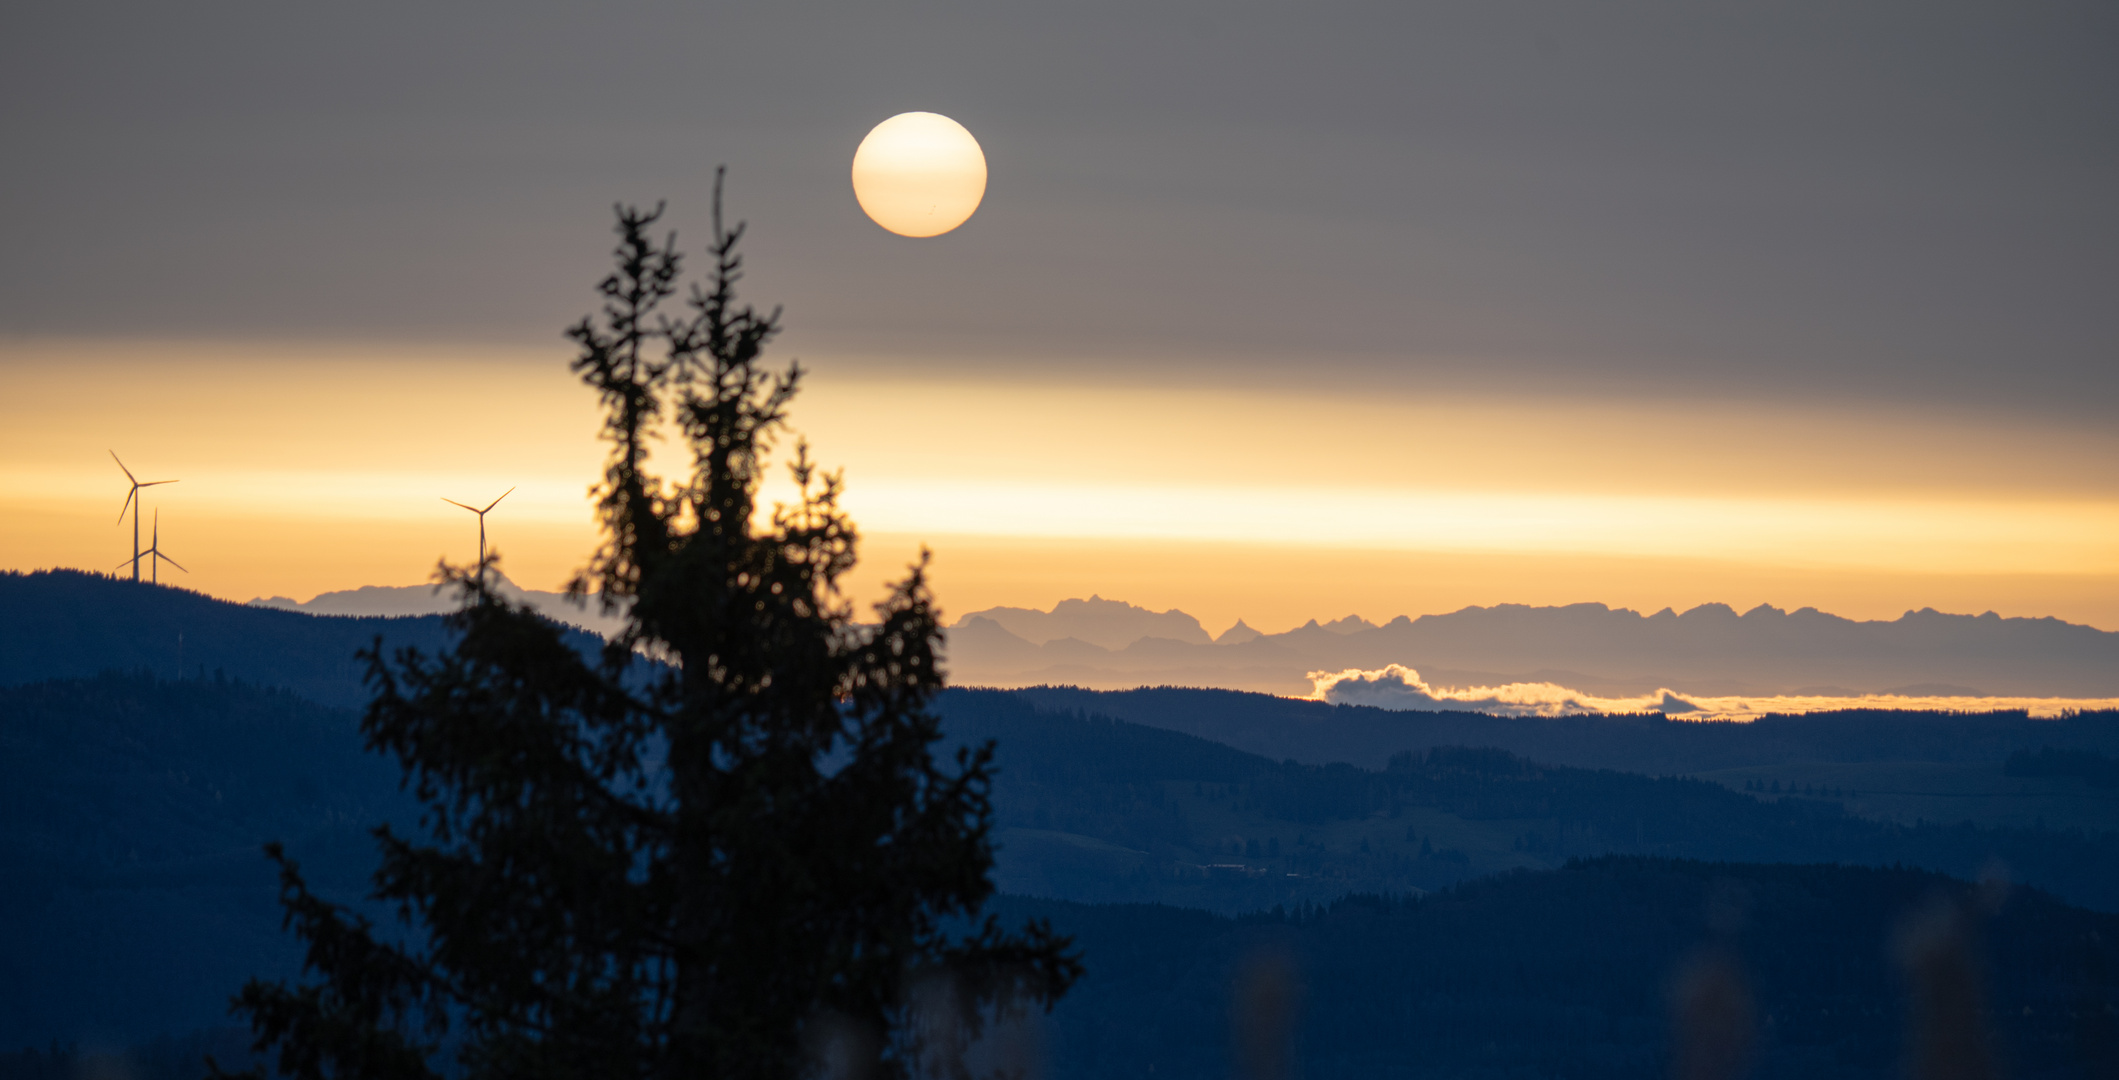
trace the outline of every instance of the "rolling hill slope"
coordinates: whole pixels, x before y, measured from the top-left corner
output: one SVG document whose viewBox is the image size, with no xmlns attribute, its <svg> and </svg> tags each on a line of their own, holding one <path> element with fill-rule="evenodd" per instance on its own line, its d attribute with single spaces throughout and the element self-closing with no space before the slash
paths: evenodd
<svg viewBox="0 0 2119 1080">
<path fill-rule="evenodd" d="M 1196 1080 L 1261 1072 L 1234 1052 L 1259 1016 L 1244 1009 L 1247 988 L 1277 965 L 1292 986 L 1291 1073 L 1317 1080 L 1372 1078 L 1650 1077 L 1671 1073 L 1673 989 L 1687 973 L 1719 958 L 1751 998 L 1759 1080 L 1832 1080 L 1901 1075 L 1911 987 L 1893 959 L 1896 944 L 1939 904 L 1970 900 L 1963 884 L 1916 871 L 1610 858 L 1488 878 L 1420 899 L 1351 896 L 1323 907 L 1232 918 L 1169 907 L 1077 904 L 1010 897 L 995 904 L 1005 918 L 1038 914 L 1075 937 L 1091 961 L 1089 977 L 1062 1003 L 1045 1032 L 1050 1074 L 1065 1079 L 1129 1075 Z M 2119 917 L 2076 910 L 2020 889 L 1976 927 L 1995 1048 L 2009 1074 L 2020 1079 L 2114 1075 L 2119 1063 Z"/>
<path fill-rule="evenodd" d="M 1996 859 L 2021 879 L 2101 910 L 2119 910 L 2119 832 L 1885 822 L 1857 817 L 1833 798 L 1753 795 L 1705 780 L 1540 764 L 1502 750 L 1441 747 L 1402 753 L 1380 770 L 1269 759 L 1196 737 L 1092 715 L 1050 714 L 1021 692 L 956 690 L 940 701 L 950 740 L 998 741 L 996 805 L 1004 848 L 997 879 L 1005 890 L 1101 901 L 1156 901 L 1231 912 L 1326 899 L 1351 891 L 1390 892 L 1432 888 L 1513 868 L 1552 868 L 1573 857 L 1620 853 L 1723 860 L 1915 865 L 1973 878 Z"/>
<path fill-rule="evenodd" d="M 1996 829 L 1870 821 L 1844 812 L 1837 799 L 1750 795 L 1720 783 L 1539 762 L 1535 754 L 1463 747 L 1484 742 L 1658 770 L 1655 763 L 1789 762 L 1890 753 L 1901 740 L 1945 754 L 1998 755 L 2032 733 L 2087 747 L 2109 746 L 2111 717 L 2035 725 L 2009 717 L 1876 718 L 1710 727 L 1641 719 L 1546 721 L 1349 709 L 1238 694 L 1168 690 L 1106 695 L 1049 689 L 1019 692 L 950 690 L 937 701 L 951 743 L 998 740 L 999 887 L 1057 902 L 1151 901 L 1231 913 L 1327 903 L 1347 895 L 1474 889 L 1473 880 L 1548 881 L 1577 859 L 1620 853 L 1667 868 L 1674 859 L 1918 866 L 1971 879 L 1999 858 L 2019 880 L 2083 905 L 2119 911 L 2119 836 L 2098 830 Z M 381 819 L 410 820 L 392 763 L 362 753 L 352 711 L 335 704 L 362 698 L 349 656 L 381 630 L 395 642 L 433 647 L 444 640 L 441 621 L 334 619 L 240 607 L 177 590 L 67 574 L 0 576 L 7 685 L 0 710 L 0 1047 L 66 1039 L 126 1042 L 215 1026 L 243 977 L 291 971 L 297 954 L 280 929 L 271 876 L 257 845 L 282 838 L 324 888 L 351 899 L 372 862 L 365 829 Z M 161 634 L 178 632 L 203 655 L 180 680 L 149 672 Z M 1513 885 L 1509 910 L 1528 920 L 1574 887 Z M 1120 972 L 1133 955 L 1123 934 L 1084 940 Z M 1267 756 L 1174 729 L 1188 727 L 1265 749 L 1300 749 Z M 1612 1061 L 1636 1061 L 1653 1040 L 1634 1031 Z M 1246 926 L 1196 912 L 1197 926 Z M 1332 763 L 1345 750 L 1366 766 Z"/>
<path fill-rule="evenodd" d="M 1447 745 L 1495 746 L 1551 763 L 1655 773 L 1688 773 L 1718 769 L 1820 761 L 1852 763 L 1892 761 L 2001 762 L 2016 750 L 2053 746 L 2119 753 L 2119 712 L 2087 712 L 2060 719 L 2032 719 L 2019 712 L 1970 713 L 1858 710 L 1767 717 L 1748 723 L 1697 722 L 1646 716 L 1507 717 L 1476 713 L 1404 712 L 1228 690 L 1162 687 L 1115 691 L 1043 686 L 1011 691 L 1047 710 L 1106 716 L 1191 734 L 1269 757 L 1323 764 L 1338 761 L 1379 769 L 1396 753 Z"/>
<path fill-rule="evenodd" d="M 228 602 L 187 590 L 68 570 L 26 572 L 0 571 L 0 686 L 53 679 L 92 676 L 104 671 L 149 671 L 163 678 L 210 678 L 215 672 L 258 685 L 286 687 L 315 702 L 355 708 L 366 703 L 362 666 L 354 655 L 380 637 L 388 648 L 415 647 L 431 652 L 445 645 L 447 633 L 442 616 L 386 617 L 320 616 Z M 585 651 L 602 647 L 601 637 L 571 629 L 568 638 Z"/>
</svg>

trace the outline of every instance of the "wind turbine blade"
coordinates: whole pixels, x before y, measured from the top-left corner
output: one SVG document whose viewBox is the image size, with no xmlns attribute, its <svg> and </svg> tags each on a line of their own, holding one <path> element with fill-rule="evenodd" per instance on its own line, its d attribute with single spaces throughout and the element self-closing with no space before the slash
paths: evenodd
<svg viewBox="0 0 2119 1080">
<path fill-rule="evenodd" d="M 478 512 L 482 514 L 489 511 L 516 488 L 512 486 L 499 497 L 498 497 L 483 510 Z"/>
<path fill-rule="evenodd" d="M 144 557 L 148 554 L 144 551 L 140 555 L 128 560 L 123 560 L 113 568 L 122 568 L 126 566 L 136 564 L 140 558 Z"/>
<path fill-rule="evenodd" d="M 173 559 L 157 551 L 153 553 L 157 556 L 156 557 L 184 572 L 188 573 L 189 571 Z"/>
<path fill-rule="evenodd" d="M 475 508 L 445 497 L 441 500 L 475 513 L 481 513 Z"/>
<path fill-rule="evenodd" d="M 166 480 L 162 481 L 157 481 L 140 483 L 138 486 L 142 487 L 153 486 L 177 482 L 181 482 L 177 480 Z"/>
<path fill-rule="evenodd" d="M 112 457 L 119 465 L 122 471 L 124 471 L 130 481 L 137 485 L 137 480 L 130 472 L 128 468 L 123 465 L 122 460 L 117 458 L 114 451 L 110 451 Z"/>
<path fill-rule="evenodd" d="M 116 523 L 121 524 L 125 515 L 131 507 L 138 490 L 138 486 L 136 483 L 133 488 L 129 491 Z"/>
</svg>

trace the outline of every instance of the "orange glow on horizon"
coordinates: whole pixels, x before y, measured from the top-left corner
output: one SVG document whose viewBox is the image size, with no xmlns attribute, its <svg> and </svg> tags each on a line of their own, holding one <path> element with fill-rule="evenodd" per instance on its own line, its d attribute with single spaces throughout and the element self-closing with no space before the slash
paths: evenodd
<svg viewBox="0 0 2119 1080">
<path fill-rule="evenodd" d="M 847 505 L 871 540 L 852 592 L 873 600 L 925 541 L 936 550 L 936 589 L 952 615 L 1000 604 L 1040 607 L 1090 593 L 1194 613 L 1216 630 L 1241 617 L 1266 631 L 1355 612 L 1376 621 L 1479 604 L 1600 602 L 1640 608 L 1768 602 L 1874 619 L 1918 607 L 2060 617 L 2114 629 L 2119 623 L 2119 442 L 2107 434 L 1967 420 L 1618 402 L 1391 398 L 1378 395 L 893 378 L 825 357 L 793 414 L 821 461 L 847 470 Z M 130 532 L 111 524 L 125 487 L 104 451 L 176 484 L 154 489 L 149 512 L 161 507 L 164 548 L 194 570 L 167 580 L 237 600 L 425 580 L 438 557 L 473 558 L 477 523 L 441 497 L 480 503 L 517 485 L 489 524 L 510 576 L 528 588 L 558 588 L 595 543 L 587 490 L 601 469 L 594 398 L 564 370 L 565 352 L 427 347 L 0 342 L 0 567 L 111 567 L 129 555 Z"/>
</svg>

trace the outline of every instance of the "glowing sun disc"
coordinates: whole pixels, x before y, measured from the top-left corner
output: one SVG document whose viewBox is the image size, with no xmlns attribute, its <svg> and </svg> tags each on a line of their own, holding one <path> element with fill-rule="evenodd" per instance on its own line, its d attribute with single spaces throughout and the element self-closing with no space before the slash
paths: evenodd
<svg viewBox="0 0 2119 1080">
<path fill-rule="evenodd" d="M 987 166 L 981 147 L 966 128 L 946 116 L 927 112 L 906 112 L 890 118 L 875 126 L 861 142 L 852 161 L 851 178 L 857 201 L 870 218 L 890 232 L 909 237 L 931 237 L 947 233 L 964 223 L 981 204 L 987 181 Z"/>
</svg>

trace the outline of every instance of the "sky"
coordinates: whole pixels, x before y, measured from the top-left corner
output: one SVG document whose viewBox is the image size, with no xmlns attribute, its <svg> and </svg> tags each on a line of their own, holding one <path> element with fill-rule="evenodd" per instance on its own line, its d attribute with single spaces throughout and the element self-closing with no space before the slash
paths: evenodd
<svg viewBox="0 0 2119 1080">
<path fill-rule="evenodd" d="M 480 504 L 516 485 L 489 523 L 511 574 L 528 587 L 558 586 L 593 544 L 594 402 L 567 374 L 562 328 L 588 311 L 609 251 L 611 203 L 665 201 L 680 237 L 704 241 L 714 167 L 729 166 L 728 210 L 748 222 L 748 297 L 786 310 L 779 353 L 814 372 L 793 419 L 825 461 L 842 465 L 869 550 L 854 590 L 868 596 L 927 544 L 949 612 L 1097 594 L 1270 630 L 1354 612 L 1377 620 L 1480 603 L 1813 606 L 1864 619 L 1920 608 L 2119 621 L 2119 77 L 2119 10 L 2095 4 L 1391 4 L 517 4 L 16 4 L 0 18 L 0 567 L 113 566 L 131 553 L 113 449 L 146 478 L 181 478 L 151 494 L 180 583 L 234 599 L 424 581 L 437 559 L 475 557 L 476 523 L 442 497 Z M 911 109 L 951 115 L 979 138 L 990 167 L 986 201 L 964 227 L 934 240 L 894 237 L 864 219 L 847 182 L 854 147 L 873 124 Z"/>
</svg>

